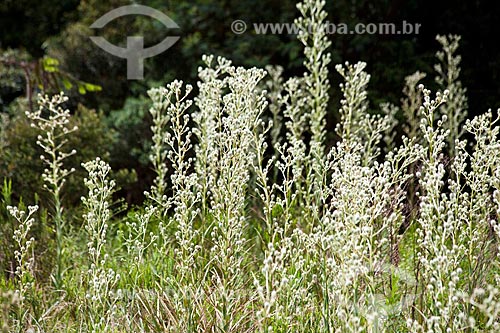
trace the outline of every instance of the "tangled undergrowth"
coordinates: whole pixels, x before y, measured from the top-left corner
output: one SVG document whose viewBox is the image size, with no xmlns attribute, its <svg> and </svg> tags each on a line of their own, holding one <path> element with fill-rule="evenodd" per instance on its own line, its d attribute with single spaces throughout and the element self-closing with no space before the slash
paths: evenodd
<svg viewBox="0 0 500 333">
<path fill-rule="evenodd" d="M 26 114 L 40 133 L 37 144 L 43 148 L 41 162 L 47 165 L 42 176 L 51 199 L 42 211 L 37 204 L 11 206 L 12 189 L 6 180 L 3 188 L 2 231 L 9 230 L 1 259 L 1 332 L 436 332 L 500 332 L 499 264 L 500 236 L 500 151 L 498 115 L 490 111 L 468 120 L 466 91 L 460 81 L 459 36 L 437 36 L 443 48 L 437 53 L 436 80 L 439 91 L 432 93 L 420 83 L 427 75 L 418 72 L 407 77 L 400 106 L 384 103 L 376 115 L 368 111 L 367 88 L 370 77 L 363 62 L 335 66 L 344 81 L 339 87 L 343 95 L 336 128 L 337 143 L 326 143 L 326 112 L 331 88 L 328 79 L 330 41 L 321 29 L 304 29 L 299 38 L 304 45 L 306 74 L 283 81 L 281 67 L 249 68 L 234 67 L 228 59 L 205 56 L 194 97 L 193 87 L 178 80 L 150 91 L 153 141 L 150 158 L 157 177 L 142 206 L 129 210 L 126 216 L 114 216 L 113 195 L 117 189 L 108 164 L 100 158 L 85 163 L 87 195 L 82 198 L 83 216 L 67 215 L 61 204 L 61 196 L 72 189 L 64 185 L 72 170 L 64 169 L 65 158 L 79 153 L 64 144 L 77 128 L 69 128 L 70 112 L 64 108 L 65 96 L 39 97 L 39 110 Z M 323 1 L 305 0 L 297 6 L 302 16 L 295 23 L 301 27 L 320 27 L 326 18 Z M 53 250 L 37 251 L 38 233 L 51 231 Z M 50 276 L 40 274 L 42 264 L 50 263 Z"/>
</svg>

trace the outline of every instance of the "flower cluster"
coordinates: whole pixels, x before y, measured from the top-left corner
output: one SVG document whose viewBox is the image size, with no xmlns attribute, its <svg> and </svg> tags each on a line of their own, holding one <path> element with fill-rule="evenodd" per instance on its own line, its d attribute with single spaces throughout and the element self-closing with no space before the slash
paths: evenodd
<svg viewBox="0 0 500 333">
<path fill-rule="evenodd" d="M 28 236 L 35 220 L 34 219 L 33 214 L 38 210 L 38 206 L 29 206 L 27 211 L 20 210 L 16 207 L 10 206 L 7 207 L 10 215 L 16 219 L 18 226 L 14 233 L 13 238 L 17 245 L 17 250 L 14 251 L 16 262 L 15 274 L 18 280 L 19 286 L 16 292 L 19 298 L 19 302 L 22 304 L 28 291 L 33 288 L 33 282 L 31 281 L 33 277 L 33 267 L 34 259 L 31 252 L 32 252 L 35 239 Z"/>
<path fill-rule="evenodd" d="M 108 176 L 111 170 L 108 164 L 97 157 L 95 160 L 83 163 L 83 166 L 88 173 L 88 177 L 84 181 L 88 189 L 88 196 L 81 198 L 87 212 L 83 215 L 85 222 L 85 228 L 88 234 L 88 240 L 87 245 L 89 257 L 89 268 L 85 275 L 82 276 L 82 284 L 86 286 L 86 292 L 85 297 L 87 301 L 87 330 L 94 332 L 105 332 L 111 329 L 114 318 L 114 309 L 113 300 L 111 296 L 111 291 L 118 281 L 120 277 L 107 263 L 109 256 L 106 250 L 108 224 L 111 217 L 110 200 L 116 186 L 114 180 L 108 180 Z"/>
<path fill-rule="evenodd" d="M 51 97 L 39 95 L 38 103 L 39 107 L 37 110 L 26 112 L 26 116 L 32 121 L 31 126 L 38 129 L 42 134 L 38 135 L 36 144 L 43 148 L 44 154 L 39 157 L 47 166 L 42 175 L 42 179 L 45 181 L 44 187 L 51 193 L 54 207 L 53 212 L 53 218 L 55 226 L 56 248 L 56 269 L 54 280 L 57 287 L 61 287 L 63 275 L 62 258 L 62 241 L 64 224 L 63 211 L 61 200 L 61 191 L 68 175 L 75 171 L 73 168 L 69 170 L 64 168 L 63 162 L 70 156 L 76 154 L 76 150 L 72 149 L 71 151 L 64 150 L 64 146 L 68 141 L 66 137 L 78 129 L 76 126 L 72 127 L 69 126 L 70 113 L 69 109 L 64 109 L 63 105 L 68 101 L 68 97 L 62 93 Z"/>
</svg>

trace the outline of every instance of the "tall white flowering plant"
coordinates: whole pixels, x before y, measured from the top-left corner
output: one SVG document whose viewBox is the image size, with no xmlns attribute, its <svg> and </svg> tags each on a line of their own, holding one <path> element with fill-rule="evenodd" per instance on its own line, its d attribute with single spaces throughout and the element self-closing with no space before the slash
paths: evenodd
<svg viewBox="0 0 500 333">
<path fill-rule="evenodd" d="M 14 273 L 16 280 L 16 289 L 14 293 L 17 302 L 16 307 L 16 319 L 12 324 L 12 328 L 20 332 L 26 329 L 31 321 L 29 307 L 27 303 L 27 297 L 33 298 L 35 293 L 34 259 L 33 250 L 35 239 L 29 235 L 35 221 L 34 214 L 38 211 L 38 206 L 28 206 L 28 210 L 21 210 L 17 207 L 11 206 L 7 206 L 8 213 L 17 221 L 17 226 L 12 237 L 16 244 L 16 250 L 14 251 L 15 261 L 15 269 Z M 6 309 L 7 313 L 10 309 Z M 4 325 L 8 325 L 7 321 Z"/>
<path fill-rule="evenodd" d="M 44 187 L 48 190 L 52 197 L 54 229 L 56 241 L 56 262 L 55 271 L 53 277 L 56 288 L 61 288 L 63 283 L 63 275 L 64 269 L 62 261 L 64 220 L 63 212 L 63 208 L 61 200 L 62 190 L 68 176 L 75 169 L 65 169 L 63 163 L 69 156 L 76 154 L 76 150 L 64 148 L 67 141 L 67 136 L 78 129 L 75 125 L 74 127 L 69 126 L 70 113 L 69 109 L 64 109 L 64 104 L 68 101 L 68 97 L 62 93 L 51 97 L 39 95 L 38 100 L 38 108 L 33 111 L 27 111 L 26 116 L 32 121 L 31 126 L 40 130 L 41 134 L 38 135 L 36 143 L 43 149 L 43 154 L 39 158 L 48 166 L 44 170 L 42 177 L 45 183 Z"/>
<path fill-rule="evenodd" d="M 111 170 L 108 164 L 97 157 L 95 160 L 84 163 L 83 166 L 88 173 L 88 177 L 84 181 L 88 189 L 88 195 L 81 198 L 86 211 L 84 215 L 85 226 L 88 236 L 87 244 L 89 263 L 88 271 L 82 275 L 82 284 L 85 290 L 84 310 L 86 314 L 82 316 L 82 322 L 86 330 L 90 332 L 111 332 L 115 321 L 115 311 L 113 295 L 113 289 L 120 276 L 108 265 L 109 255 L 106 248 L 108 227 L 111 216 L 110 202 L 115 186 L 115 181 L 107 179 Z"/>
<path fill-rule="evenodd" d="M 468 100 L 466 94 L 466 90 L 460 80 L 460 74 L 461 70 L 460 66 L 461 60 L 461 56 L 456 54 L 460 43 L 461 37 L 456 35 L 439 35 L 435 38 L 443 48 L 435 54 L 439 62 L 434 67 L 437 74 L 435 79 L 436 83 L 440 86 L 443 91 L 447 89 L 448 93 L 447 103 L 440 108 L 440 113 L 448 119 L 444 124 L 445 128 L 449 130 L 449 134 L 446 140 L 448 147 L 448 151 L 449 155 L 454 156 L 455 146 L 455 142 L 463 133 L 462 125 L 467 116 Z"/>
</svg>

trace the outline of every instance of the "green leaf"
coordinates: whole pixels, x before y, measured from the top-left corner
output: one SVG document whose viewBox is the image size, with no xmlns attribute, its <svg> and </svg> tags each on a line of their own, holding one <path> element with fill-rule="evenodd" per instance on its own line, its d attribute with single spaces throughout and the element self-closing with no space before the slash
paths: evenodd
<svg viewBox="0 0 500 333">
<path fill-rule="evenodd" d="M 79 93 L 83 95 L 86 94 L 86 90 L 84 85 L 79 85 L 78 88 Z"/>
<path fill-rule="evenodd" d="M 42 60 L 42 64 L 43 68 L 44 71 L 53 73 L 54 72 L 58 72 L 59 70 L 58 65 L 59 67 L 59 62 L 57 59 L 48 57 L 44 57 Z"/>
<path fill-rule="evenodd" d="M 101 91 L 102 89 L 102 87 L 98 85 L 96 85 L 89 83 L 84 83 L 85 89 L 90 92 Z"/>
<path fill-rule="evenodd" d="M 64 78 L 62 80 L 63 86 L 64 84 L 65 89 L 70 90 L 73 86 L 73 85 L 68 79 Z"/>
</svg>

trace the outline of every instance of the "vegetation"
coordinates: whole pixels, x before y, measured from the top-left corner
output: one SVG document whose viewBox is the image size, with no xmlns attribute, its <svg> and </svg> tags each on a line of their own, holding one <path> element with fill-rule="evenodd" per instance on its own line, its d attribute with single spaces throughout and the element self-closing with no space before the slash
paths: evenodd
<svg viewBox="0 0 500 333">
<path fill-rule="evenodd" d="M 371 79 L 365 62 L 338 64 L 335 68 L 342 80 L 337 90 L 341 96 L 333 135 L 327 122 L 332 103 L 330 73 L 330 39 L 318 28 L 326 21 L 325 1 L 305 0 L 297 5 L 301 16 L 294 22 L 301 27 L 314 26 L 297 36 L 303 47 L 305 74 L 286 78 L 283 67 L 242 67 L 223 57 L 203 55 L 196 87 L 175 79 L 165 86 L 148 89 L 149 111 L 134 118 L 116 114 L 107 116 L 117 124 L 137 121 L 136 130 L 149 126 L 139 120 L 150 116 L 151 143 L 139 158 L 148 159 L 154 177 L 140 204 L 126 207 L 120 197 L 136 176 L 125 167 L 113 173 L 109 152 L 128 141 L 108 128 L 103 115 L 80 106 L 73 115 L 71 100 L 63 94 L 39 95 L 34 108 L 26 101 L 8 108 L 27 111 L 1 120 L 0 139 L 4 177 L 0 207 L 0 329 L 4 332 L 130 332 L 498 332 L 500 328 L 500 115 L 491 111 L 469 118 L 466 91 L 460 77 L 459 36 L 437 36 L 442 49 L 436 53 L 436 90 L 434 94 L 421 83 L 427 76 L 420 71 L 406 77 L 400 106 L 388 102 L 372 107 L 366 90 Z M 133 97 L 130 106 L 146 105 L 146 97 Z"/>
</svg>

